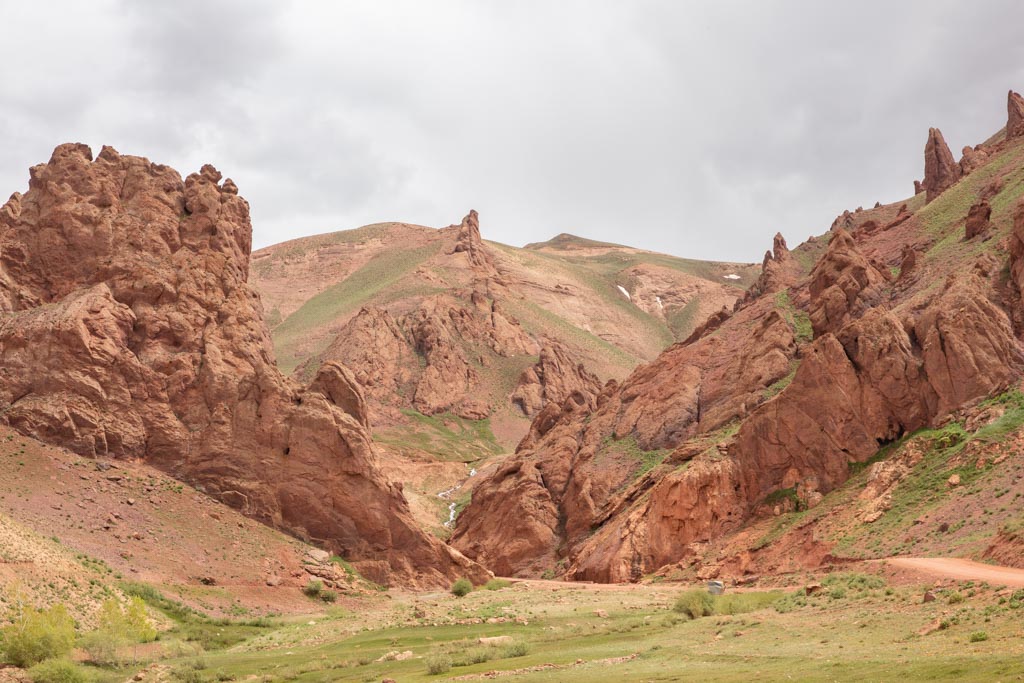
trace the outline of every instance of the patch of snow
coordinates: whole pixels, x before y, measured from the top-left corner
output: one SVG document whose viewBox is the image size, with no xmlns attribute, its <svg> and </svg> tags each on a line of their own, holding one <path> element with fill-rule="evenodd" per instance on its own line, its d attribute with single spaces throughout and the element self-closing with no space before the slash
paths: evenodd
<svg viewBox="0 0 1024 683">
<path fill-rule="evenodd" d="M 621 293 L 626 296 L 627 299 L 631 301 L 632 299 L 630 294 L 625 288 L 620 285 L 616 285 Z"/>
<path fill-rule="evenodd" d="M 664 307 L 661 299 L 660 296 L 656 296 L 656 302 L 658 306 L 659 309 L 663 309 Z"/>
<path fill-rule="evenodd" d="M 724 279 L 737 280 L 742 279 L 740 278 L 742 277 L 737 274 L 733 273 L 722 276 Z"/>
</svg>

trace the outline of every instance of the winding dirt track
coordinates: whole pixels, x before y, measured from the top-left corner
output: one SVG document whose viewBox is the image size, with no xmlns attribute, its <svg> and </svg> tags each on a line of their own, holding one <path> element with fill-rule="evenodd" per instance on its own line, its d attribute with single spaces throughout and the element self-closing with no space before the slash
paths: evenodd
<svg viewBox="0 0 1024 683">
<path fill-rule="evenodd" d="M 901 557 L 884 560 L 890 565 L 913 570 L 936 577 L 959 580 L 968 580 L 983 581 L 993 584 L 1024 588 L 1024 569 L 989 565 L 959 558 L 915 558 Z"/>
</svg>

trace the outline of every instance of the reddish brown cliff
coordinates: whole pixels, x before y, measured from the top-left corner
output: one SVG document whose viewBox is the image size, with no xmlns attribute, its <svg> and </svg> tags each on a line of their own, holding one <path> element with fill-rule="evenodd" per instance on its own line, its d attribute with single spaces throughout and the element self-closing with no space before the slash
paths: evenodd
<svg viewBox="0 0 1024 683">
<path fill-rule="evenodd" d="M 104 147 L 96 160 L 84 144 L 58 146 L 49 162 L 32 168 L 29 192 L 12 199 L 0 212 L 0 320 L 0 419 L 24 433 L 84 454 L 144 459 L 262 521 L 321 544 L 349 558 L 369 577 L 380 582 L 438 585 L 463 574 L 482 580 L 484 571 L 416 528 L 401 490 L 382 476 L 366 428 L 366 408 L 359 386 L 343 366 L 326 364 L 306 389 L 281 376 L 274 364 L 257 297 L 247 284 L 251 234 L 248 205 L 211 165 L 183 180 L 174 170 Z"/>
</svg>

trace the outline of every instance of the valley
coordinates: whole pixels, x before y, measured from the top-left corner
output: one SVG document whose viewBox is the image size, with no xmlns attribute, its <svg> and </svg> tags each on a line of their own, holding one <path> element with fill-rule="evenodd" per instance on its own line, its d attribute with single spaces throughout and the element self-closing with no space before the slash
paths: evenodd
<svg viewBox="0 0 1024 683">
<path fill-rule="evenodd" d="M 209 165 L 187 176 L 143 158 L 74 143 L 57 146 L 48 162 L 32 168 L 29 188 L 0 207 L 0 568 L 4 666 L 0 681 L 55 680 L 44 667 L 64 667 L 73 680 L 197 681 L 636 680 L 887 680 L 895 670 L 907 679 L 1012 680 L 1024 673 L 1024 344 L 1024 98 L 1009 92 L 1006 127 L 955 160 L 938 128 L 928 130 L 923 179 L 907 199 L 841 213 L 820 234 L 792 247 L 777 233 L 760 265 L 698 261 L 568 235 L 518 248 L 484 240 L 477 211 L 444 228 L 385 222 L 252 250 L 249 208 L 234 182 Z M 12 649 L 34 629 L 51 630 L 61 655 L 27 659 Z"/>
</svg>

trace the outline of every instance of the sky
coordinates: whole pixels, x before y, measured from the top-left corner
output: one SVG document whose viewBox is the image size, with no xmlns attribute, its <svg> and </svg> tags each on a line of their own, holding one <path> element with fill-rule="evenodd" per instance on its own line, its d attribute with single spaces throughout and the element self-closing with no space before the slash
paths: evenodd
<svg viewBox="0 0 1024 683">
<path fill-rule="evenodd" d="M 905 199 L 923 173 L 923 150 L 929 126 L 940 127 L 954 152 L 982 141 L 1005 124 L 1007 89 L 1024 90 L 1024 4 L 1018 0 L 897 2 L 611 0 L 340 0 L 51 1 L 0 0 L 5 33 L 0 43 L 0 195 L 27 189 L 28 167 L 46 160 L 61 142 L 86 142 L 171 165 L 184 176 L 209 162 L 235 181 L 251 205 L 256 248 L 311 234 L 394 220 L 438 227 L 458 222 L 470 208 L 478 209 L 484 238 L 519 246 L 564 232 L 695 258 L 757 262 L 780 230 L 792 246 L 825 230 L 842 210 Z"/>
</svg>

